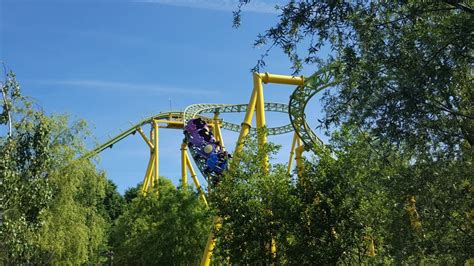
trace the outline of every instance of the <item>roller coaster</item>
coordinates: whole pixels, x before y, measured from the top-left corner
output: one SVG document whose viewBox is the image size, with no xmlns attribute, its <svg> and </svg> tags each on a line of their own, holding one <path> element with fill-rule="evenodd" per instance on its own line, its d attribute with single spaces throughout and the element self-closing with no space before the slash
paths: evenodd
<svg viewBox="0 0 474 266">
<path fill-rule="evenodd" d="M 208 205 L 205 192 L 200 184 L 196 173 L 191 162 L 191 157 L 199 170 L 208 183 L 208 189 L 217 185 L 220 177 L 226 169 L 238 163 L 238 155 L 242 152 L 245 138 L 252 132 L 265 128 L 265 134 L 257 134 L 259 148 L 263 148 L 267 140 L 267 135 L 276 135 L 294 132 L 288 165 L 288 174 L 292 169 L 292 161 L 296 160 L 296 172 L 300 177 L 304 166 L 302 158 L 303 151 L 314 152 L 317 156 L 330 151 L 311 129 L 306 120 L 305 111 L 307 104 L 314 95 L 323 90 L 337 85 L 335 71 L 337 66 L 329 65 L 308 77 L 278 75 L 266 73 L 253 73 L 253 90 L 248 104 L 194 104 L 189 106 L 182 112 L 162 112 L 142 120 L 84 155 L 84 159 L 91 158 L 125 138 L 138 132 L 150 149 L 150 157 L 142 185 L 141 192 L 145 194 L 158 183 L 159 175 L 159 128 L 175 129 L 183 131 L 184 137 L 181 147 L 181 180 L 183 189 L 188 185 L 188 170 L 203 202 Z M 296 86 L 289 98 L 289 104 L 277 103 L 265 103 L 263 84 L 270 83 Z M 209 236 L 201 261 L 201 265 L 209 265 L 215 244 L 213 232 L 221 225 L 219 217 L 214 218 L 214 227 Z M 276 112 L 288 114 L 290 123 L 282 126 L 267 128 L 265 112 Z M 222 129 L 240 132 L 233 155 L 226 151 L 221 132 Z M 218 116 L 224 113 L 246 113 L 243 122 L 239 125 L 222 119 Z M 268 158 L 264 158 L 261 163 L 263 170 L 268 171 Z M 148 124 L 151 126 L 149 138 L 141 127 Z M 254 113 L 256 117 L 256 128 L 251 128 Z M 272 252 L 276 252 L 276 247 L 272 244 Z"/>
</svg>

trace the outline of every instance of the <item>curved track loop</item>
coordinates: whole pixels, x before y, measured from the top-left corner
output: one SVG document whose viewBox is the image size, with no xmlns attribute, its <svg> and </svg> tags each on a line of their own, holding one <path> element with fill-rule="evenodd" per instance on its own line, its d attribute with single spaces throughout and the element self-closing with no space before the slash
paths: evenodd
<svg viewBox="0 0 474 266">
<path fill-rule="evenodd" d="M 290 98 L 288 111 L 291 123 L 295 131 L 303 142 L 306 151 L 312 150 L 317 154 L 328 151 L 327 148 L 323 142 L 311 129 L 306 120 L 305 109 L 307 104 L 315 94 L 329 87 L 335 86 L 338 83 L 335 79 L 334 66 L 329 66 L 322 69 L 315 73 L 310 77 L 306 78 L 304 86 L 298 86 L 293 92 Z"/>
<path fill-rule="evenodd" d="M 247 112 L 247 104 L 195 104 L 187 107 L 184 111 L 184 122 L 186 123 L 191 119 L 198 117 L 202 114 L 207 113 L 219 113 L 217 114 L 226 113 L 230 113 Z M 265 111 L 274 112 L 288 113 L 289 107 L 287 104 L 277 103 L 265 103 L 264 107 Z M 288 133 L 293 131 L 293 127 L 291 124 L 284 125 L 284 126 L 268 128 L 268 135 L 276 135 Z M 236 124 L 224 121 L 222 122 L 221 128 L 236 132 L 240 132 L 241 128 L 241 125 Z M 251 131 L 256 132 L 256 128 L 252 128 Z"/>
</svg>

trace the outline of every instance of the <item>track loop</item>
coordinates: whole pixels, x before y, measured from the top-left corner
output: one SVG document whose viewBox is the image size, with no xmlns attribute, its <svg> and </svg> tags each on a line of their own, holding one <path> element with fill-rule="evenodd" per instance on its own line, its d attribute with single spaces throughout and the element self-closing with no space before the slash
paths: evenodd
<svg viewBox="0 0 474 266">
<path fill-rule="evenodd" d="M 306 151 L 313 150 L 318 154 L 329 151 L 320 138 L 315 134 L 306 121 L 305 109 L 307 104 L 315 94 L 329 87 L 336 86 L 338 83 L 335 77 L 336 65 L 330 65 L 324 68 L 323 68 L 305 80 L 305 84 L 302 86 L 298 86 L 293 92 L 290 98 L 288 111 L 291 123 L 295 131 L 303 142 Z"/>
</svg>

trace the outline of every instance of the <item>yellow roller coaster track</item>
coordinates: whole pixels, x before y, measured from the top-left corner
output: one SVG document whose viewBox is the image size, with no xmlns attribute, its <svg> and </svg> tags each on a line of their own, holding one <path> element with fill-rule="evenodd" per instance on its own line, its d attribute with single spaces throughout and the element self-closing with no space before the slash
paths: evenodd
<svg viewBox="0 0 474 266">
<path fill-rule="evenodd" d="M 305 119 L 305 108 L 310 99 L 318 92 L 329 87 L 336 85 L 333 73 L 333 67 L 328 67 L 317 72 L 308 78 L 260 73 L 253 73 L 253 90 L 248 104 L 196 104 L 189 106 L 182 112 L 163 112 L 142 120 L 94 149 L 81 158 L 87 159 L 94 156 L 130 135 L 138 132 L 150 148 L 150 159 L 143 183 L 142 191 L 145 195 L 149 188 L 157 184 L 159 174 L 158 133 L 159 128 L 178 129 L 182 131 L 187 121 L 193 118 L 201 118 L 212 127 L 217 139 L 223 144 L 223 140 L 220 132 L 220 128 L 240 132 L 231 166 L 238 163 L 238 154 L 243 150 L 244 140 L 248 134 L 257 129 L 266 128 L 266 112 L 280 112 L 289 114 L 290 124 L 271 128 L 267 128 L 268 135 L 277 135 L 295 131 L 291 149 L 288 169 L 290 173 L 294 155 L 298 176 L 303 168 L 302 152 L 311 150 L 317 154 L 328 151 L 324 144 L 311 129 Z M 297 86 L 290 97 L 289 104 L 273 103 L 265 103 L 263 85 L 267 83 L 293 85 Z M 184 142 L 181 148 L 182 187 L 186 187 L 187 181 L 187 171 L 189 170 L 194 182 L 203 200 L 207 206 L 206 196 L 200 185 L 187 153 L 187 146 Z M 245 111 L 245 116 L 241 126 L 218 118 L 220 113 L 237 113 Z M 212 231 L 202 257 L 201 265 L 209 265 L 215 242 Z M 263 147 L 266 142 L 266 135 L 258 134 L 259 147 Z M 151 124 L 150 137 L 146 136 L 142 129 L 145 124 Z M 204 162 L 194 161 L 203 174 Z M 262 166 L 267 172 L 268 168 L 268 157 L 262 162 Z M 220 220 L 217 216 L 214 220 L 214 227 L 218 229 Z M 256 117 L 256 128 L 251 128 L 254 113 Z M 271 252 L 276 253 L 276 245 L 272 240 Z M 205 114 L 215 114 L 212 118 L 203 115 Z"/>
</svg>

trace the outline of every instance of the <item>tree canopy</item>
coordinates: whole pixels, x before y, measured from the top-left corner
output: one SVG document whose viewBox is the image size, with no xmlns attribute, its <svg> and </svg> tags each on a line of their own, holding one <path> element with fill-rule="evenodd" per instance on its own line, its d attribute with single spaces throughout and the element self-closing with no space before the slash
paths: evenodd
<svg viewBox="0 0 474 266">
<path fill-rule="evenodd" d="M 111 233 L 111 245 L 115 254 L 114 261 L 121 265 L 139 265 L 198 264 L 205 246 L 208 234 L 211 227 L 211 218 L 208 208 L 201 202 L 197 193 L 190 188 L 184 191 L 176 187 L 167 179 L 160 177 L 157 187 L 144 195 L 138 195 L 129 202 L 122 216 L 119 217 Z"/>
<path fill-rule="evenodd" d="M 2 84 L 3 101 L 2 124 L 12 125 L 7 135 L 0 137 L 0 210 L 2 217 L 0 228 L 0 262 L 7 264 L 53 264 L 58 263 L 79 264 L 98 261 L 98 251 L 106 246 L 106 232 L 108 225 L 100 211 L 105 192 L 106 180 L 104 173 L 98 171 L 90 161 L 76 160 L 84 150 L 84 138 L 88 135 L 84 121 L 70 123 L 66 115 L 47 116 L 42 110 L 36 110 L 28 99 L 21 95 L 19 84 L 11 71 Z"/>
<path fill-rule="evenodd" d="M 254 45 L 263 46 L 269 50 L 278 46 L 291 60 L 296 74 L 305 66 L 315 68 L 333 62 L 340 63 L 339 86 L 326 91 L 324 99 L 325 118 L 320 125 L 327 128 L 344 123 L 353 124 L 379 137 L 395 143 L 406 142 L 409 147 L 437 156 L 460 154 L 463 145 L 467 145 L 471 148 L 474 144 L 474 114 L 473 103 L 474 99 L 472 71 L 474 36 L 474 10 L 467 1 L 291 1 L 279 7 L 279 22 L 259 36 Z M 240 8 L 251 0 L 241 0 L 239 8 L 234 14 L 234 26 L 240 25 Z M 255 70 L 265 66 L 264 58 L 268 50 L 258 62 Z"/>
</svg>

